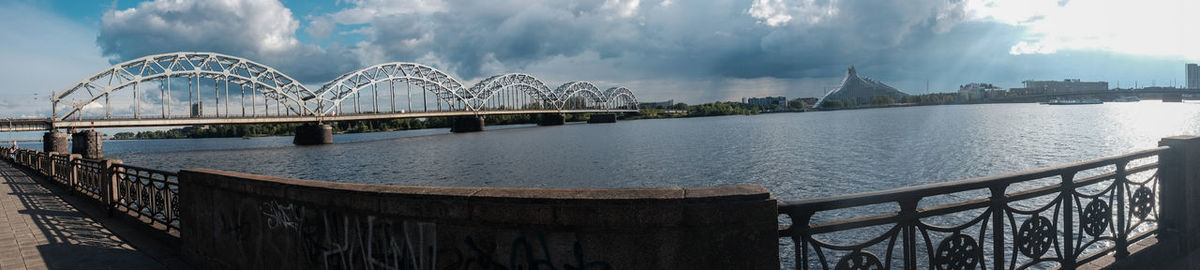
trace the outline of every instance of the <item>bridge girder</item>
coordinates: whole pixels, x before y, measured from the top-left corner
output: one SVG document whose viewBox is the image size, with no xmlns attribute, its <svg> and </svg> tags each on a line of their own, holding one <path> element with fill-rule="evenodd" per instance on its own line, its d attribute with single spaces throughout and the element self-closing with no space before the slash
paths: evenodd
<svg viewBox="0 0 1200 270">
<path fill-rule="evenodd" d="M 314 93 L 292 78 L 268 66 L 239 57 L 207 52 L 178 52 L 147 56 L 120 63 L 86 78 L 66 89 L 57 93 L 51 98 L 54 114 L 51 118 L 57 121 L 67 120 L 72 116 L 79 117 L 85 107 L 111 95 L 115 92 L 149 81 L 181 77 L 196 78 L 207 78 L 224 81 L 247 87 L 277 101 L 295 114 L 305 114 L 309 113 L 304 101 L 305 97 L 314 95 Z M 61 103 L 66 103 L 66 112 L 60 117 L 57 111 Z M 107 111 L 112 104 L 107 101 L 103 105 Z"/>
<path fill-rule="evenodd" d="M 208 52 L 176 52 L 146 56 L 120 63 L 92 75 L 53 95 L 51 122 L 82 122 L 106 120 L 171 119 L 180 117 L 170 106 L 178 100 L 172 97 L 171 82 L 173 78 L 187 78 L 190 103 L 202 113 L 207 108 L 201 89 L 201 79 L 212 79 L 213 96 L 207 96 L 210 101 L 215 95 L 217 118 L 235 118 L 284 116 L 279 113 L 270 113 L 267 106 L 286 108 L 290 115 L 319 117 L 328 116 L 344 102 L 366 88 L 382 82 L 405 83 L 433 93 L 436 103 L 450 105 L 452 111 L 477 112 L 488 107 L 490 101 L 499 97 L 502 110 L 538 108 L 563 111 L 579 108 L 567 108 L 567 102 L 574 100 L 584 100 L 587 105 L 597 109 L 636 109 L 636 99 L 630 90 L 617 86 L 601 92 L 593 83 L 581 81 L 567 83 L 551 90 L 544 82 L 529 74 L 511 73 L 489 77 L 468 88 L 464 83 L 450 74 L 430 66 L 415 63 L 397 62 L 378 64 L 346 73 L 327 83 L 316 91 L 310 90 L 294 79 L 271 67 L 240 57 Z M 242 110 L 259 108 L 254 96 L 265 97 L 262 106 L 264 114 L 248 113 L 233 115 L 229 107 L 230 99 L 237 99 L 229 93 L 230 85 L 250 89 L 250 106 L 246 107 L 243 93 Z M 121 112 L 132 115 L 113 116 L 109 114 L 116 104 L 130 103 L 131 110 Z M 163 89 L 161 94 L 137 89 L 141 84 L 152 84 Z M 151 106 L 162 105 L 162 117 L 153 116 L 157 111 L 152 107 L 143 116 L 143 101 Z M 93 104 L 100 104 L 105 110 L 103 117 L 95 117 Z M 113 101 L 114 94 L 124 95 L 133 92 L 133 98 Z M 536 103 L 548 105 L 524 108 L 509 105 L 527 105 Z M 223 99 L 218 89 L 223 80 L 226 90 Z M 186 118 L 211 118 L 214 116 L 191 114 Z M 220 101 L 225 101 L 225 110 L 220 109 Z M 393 100 L 393 114 L 398 111 Z M 194 93 L 192 86 L 193 79 L 196 84 Z M 136 91 L 123 91 L 130 88 Z"/>
</svg>

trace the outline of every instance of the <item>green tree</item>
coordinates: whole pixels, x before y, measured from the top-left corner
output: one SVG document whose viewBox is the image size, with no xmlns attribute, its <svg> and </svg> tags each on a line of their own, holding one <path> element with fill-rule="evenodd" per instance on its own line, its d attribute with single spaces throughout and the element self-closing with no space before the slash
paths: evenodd
<svg viewBox="0 0 1200 270">
<path fill-rule="evenodd" d="M 789 110 L 790 109 L 797 110 L 801 110 L 807 108 L 807 104 L 806 104 L 800 99 L 793 99 L 793 100 L 787 102 Z"/>
</svg>

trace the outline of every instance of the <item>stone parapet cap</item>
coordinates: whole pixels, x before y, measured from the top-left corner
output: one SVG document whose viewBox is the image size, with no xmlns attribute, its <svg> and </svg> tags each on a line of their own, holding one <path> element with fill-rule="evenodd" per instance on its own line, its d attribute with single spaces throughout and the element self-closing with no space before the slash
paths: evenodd
<svg viewBox="0 0 1200 270">
<path fill-rule="evenodd" d="M 514 200 L 603 201 L 610 203 L 616 201 L 669 201 L 676 200 L 702 202 L 707 201 L 757 201 L 774 199 L 768 191 L 760 185 L 738 185 L 691 188 L 535 188 L 487 187 L 419 186 L 407 186 L 330 182 L 287 178 L 208 169 L 183 169 L 180 174 L 185 174 L 190 172 L 223 176 L 223 178 L 200 178 L 196 180 L 208 183 L 196 183 L 228 189 L 247 190 L 241 181 L 255 181 L 259 184 L 292 186 L 296 188 L 306 188 L 369 193 L 376 195 L 408 195 L 422 197 L 464 197 L 496 199 L 502 201 Z"/>
</svg>

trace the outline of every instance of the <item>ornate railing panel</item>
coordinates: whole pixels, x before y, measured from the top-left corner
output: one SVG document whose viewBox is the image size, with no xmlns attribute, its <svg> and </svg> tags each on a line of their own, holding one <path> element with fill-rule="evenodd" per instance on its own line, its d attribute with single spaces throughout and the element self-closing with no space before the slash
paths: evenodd
<svg viewBox="0 0 1200 270">
<path fill-rule="evenodd" d="M 1128 255 L 1130 244 L 1157 233 L 1159 187 L 1157 158 L 1167 147 L 1153 149 L 1084 162 L 1002 176 L 982 178 L 833 197 L 780 202 L 780 235 L 784 244 L 791 244 L 783 263 L 794 263 L 796 269 L 977 269 L 1075 268 L 1111 252 L 1119 258 Z"/>
<path fill-rule="evenodd" d="M 177 173 L 119 164 L 113 164 L 113 173 L 116 177 L 116 204 L 125 208 L 128 213 L 140 218 L 149 218 L 151 222 L 163 225 L 175 230 L 179 230 L 178 199 L 178 178 Z"/>
<path fill-rule="evenodd" d="M 65 186 L 70 186 L 75 171 L 70 156 L 66 155 L 53 155 L 52 160 L 54 168 L 53 180 Z"/>
<path fill-rule="evenodd" d="M 105 195 L 104 190 L 107 173 L 107 169 L 103 161 L 80 159 L 73 159 L 72 162 L 75 168 L 76 178 L 74 189 L 86 195 L 99 199 L 103 201 Z"/>
</svg>

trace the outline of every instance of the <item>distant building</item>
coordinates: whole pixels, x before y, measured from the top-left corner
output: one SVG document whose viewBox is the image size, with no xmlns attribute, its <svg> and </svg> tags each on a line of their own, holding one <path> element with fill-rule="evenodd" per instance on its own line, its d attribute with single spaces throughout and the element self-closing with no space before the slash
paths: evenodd
<svg viewBox="0 0 1200 270">
<path fill-rule="evenodd" d="M 196 118 L 203 117 L 203 110 L 202 103 L 192 104 L 191 109 L 191 116 L 192 118 Z"/>
<path fill-rule="evenodd" d="M 959 93 L 960 95 L 969 99 L 978 99 L 995 97 L 999 96 L 1003 96 L 1006 91 L 987 83 L 971 83 L 969 84 L 960 86 Z"/>
<path fill-rule="evenodd" d="M 786 106 L 786 99 L 784 96 L 780 96 L 772 97 L 768 96 L 768 97 L 759 98 L 755 97 L 753 98 L 749 98 L 745 103 L 752 105 L 757 105 L 765 109 L 772 109 L 783 106 Z"/>
<path fill-rule="evenodd" d="M 804 98 L 795 99 L 810 107 L 815 106 L 819 99 L 814 97 L 808 97 Z"/>
<path fill-rule="evenodd" d="M 859 77 L 854 67 L 850 66 L 840 86 L 835 90 L 827 94 L 818 101 L 817 108 L 825 106 L 826 101 L 837 101 L 838 105 L 843 102 L 848 103 L 840 106 L 856 106 L 862 104 L 870 104 L 871 98 L 879 96 L 885 96 L 889 97 L 894 101 L 899 101 L 908 95 L 894 88 L 883 83 L 875 80 L 863 77 Z"/>
<path fill-rule="evenodd" d="M 639 108 L 643 108 L 664 109 L 669 108 L 675 104 L 673 100 L 674 99 L 666 101 L 660 102 L 643 102 L 639 103 Z"/>
<path fill-rule="evenodd" d="M 1067 79 L 1060 81 L 1035 81 L 1031 80 L 1023 81 L 1025 88 L 1015 88 L 1012 90 L 1021 90 L 1022 94 L 1042 94 L 1065 93 L 1075 92 L 1098 91 L 1102 91 L 1109 90 L 1107 82 L 1083 82 L 1078 79 Z"/>
<path fill-rule="evenodd" d="M 1187 88 L 1192 89 L 1200 89 L 1200 65 L 1195 64 L 1191 63 L 1186 65 Z"/>
</svg>

